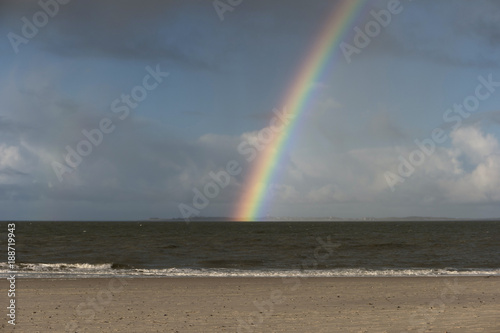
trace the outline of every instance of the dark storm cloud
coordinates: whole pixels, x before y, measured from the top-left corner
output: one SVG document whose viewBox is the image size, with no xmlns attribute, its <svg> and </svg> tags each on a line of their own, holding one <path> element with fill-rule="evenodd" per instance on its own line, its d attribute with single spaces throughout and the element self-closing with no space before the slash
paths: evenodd
<svg viewBox="0 0 500 333">
<path fill-rule="evenodd" d="M 213 54 L 206 54 L 207 43 L 206 32 L 201 28 L 200 21 L 208 19 L 209 24 L 218 23 L 215 15 L 198 15 L 202 1 L 190 1 L 189 3 L 180 1 L 91 1 L 72 1 L 65 5 L 60 5 L 59 11 L 31 42 L 36 44 L 41 49 L 66 57 L 109 57 L 119 59 L 142 60 L 168 60 L 198 69 L 210 69 L 216 65 Z M 22 17 L 31 18 L 34 13 L 41 10 L 37 1 L 20 2 L 16 1 L 3 2 L 1 17 L 7 30 L 21 35 Z M 205 10 L 213 10 L 210 6 Z"/>
<path fill-rule="evenodd" d="M 41 49 L 66 57 L 110 57 L 119 59 L 142 60 L 168 60 L 198 69 L 216 69 L 224 59 L 224 53 L 241 47 L 242 42 L 252 37 L 269 38 L 276 34 L 286 34 L 291 35 L 316 33 L 316 23 L 333 8 L 336 1 L 246 1 L 231 12 L 226 12 L 227 19 L 223 22 L 220 21 L 211 1 L 202 0 L 188 1 L 175 0 L 165 1 L 154 0 L 138 1 L 99 0 L 79 1 L 74 0 L 65 5 L 61 5 L 58 12 L 31 42 Z M 16 1 L 10 0 L 1 3 L 0 23 L 6 30 L 20 34 L 22 17 L 31 18 L 34 13 L 41 10 L 38 1 Z M 314 23 L 303 26 L 304 22 Z"/>
<path fill-rule="evenodd" d="M 138 1 L 131 0 L 121 1 L 116 0 L 104 1 L 93 0 L 73 1 L 61 6 L 59 12 L 40 33 L 33 42 L 43 49 L 66 57 L 110 57 L 120 59 L 168 60 L 197 69 L 217 69 L 223 61 L 224 52 L 231 49 L 229 42 L 241 47 L 241 40 L 256 35 L 263 39 L 270 38 L 275 34 L 306 34 L 315 33 L 316 25 L 303 25 L 303 22 L 319 22 L 334 8 L 335 1 L 245 1 L 231 12 L 226 12 L 227 19 L 220 22 L 211 1 L 200 0 L 190 1 L 173 0 L 167 1 L 154 0 Z M 387 52 L 406 57 L 417 57 L 442 64 L 473 66 L 492 66 L 498 63 L 500 48 L 500 3 L 488 0 L 469 1 L 463 0 L 447 3 L 428 0 L 405 3 L 404 11 L 394 18 L 391 24 L 364 52 L 363 57 L 373 52 Z M 29 17 L 41 9 L 37 1 L 19 1 L 9 0 L 0 2 L 0 23 L 10 31 L 19 32 L 22 23 L 19 19 L 24 16 Z M 386 0 L 368 3 L 368 9 L 387 6 Z M 465 44 L 470 44 L 471 52 L 464 54 L 456 51 Z M 221 41 L 216 42 L 218 35 Z"/>
<path fill-rule="evenodd" d="M 450 2 L 444 1 L 421 0 L 406 4 L 401 14 L 393 17 L 390 25 L 381 32 L 363 52 L 360 56 L 369 57 L 375 53 L 389 53 L 404 58 L 412 58 L 429 61 L 442 65 L 473 67 L 492 67 L 498 65 L 500 53 L 500 2 L 485 0 L 471 1 L 463 0 Z M 377 11 L 385 7 L 386 2 L 380 0 Z M 372 16 L 367 16 L 366 21 L 373 20 Z M 364 27 L 365 22 L 358 26 Z"/>
</svg>

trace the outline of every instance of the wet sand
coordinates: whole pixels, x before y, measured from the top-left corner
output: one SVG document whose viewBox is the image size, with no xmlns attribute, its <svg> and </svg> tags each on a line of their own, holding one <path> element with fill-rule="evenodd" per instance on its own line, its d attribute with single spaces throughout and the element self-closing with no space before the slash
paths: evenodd
<svg viewBox="0 0 500 333">
<path fill-rule="evenodd" d="M 8 282 L 4 279 L 1 283 L 4 314 L 0 327 L 2 332 L 231 332 L 437 332 L 445 333 L 500 332 L 500 277 L 421 277 L 416 278 L 177 278 L 97 279 L 18 279 L 16 287 L 16 327 L 8 324 L 7 310 L 8 300 L 7 294 Z"/>
</svg>

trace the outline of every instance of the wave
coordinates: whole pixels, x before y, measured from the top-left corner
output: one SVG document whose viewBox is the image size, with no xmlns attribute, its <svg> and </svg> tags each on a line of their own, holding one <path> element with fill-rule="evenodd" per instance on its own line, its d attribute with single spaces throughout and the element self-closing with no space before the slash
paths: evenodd
<svg viewBox="0 0 500 333">
<path fill-rule="evenodd" d="M 464 269 L 447 268 L 437 269 L 414 268 L 410 269 L 378 269 L 346 268 L 311 270 L 285 269 L 266 269 L 251 270 L 224 268 L 164 268 L 148 269 L 134 268 L 126 264 L 110 263 L 97 264 L 81 263 L 74 264 L 64 263 L 55 263 L 51 264 L 41 263 L 23 263 L 16 266 L 15 273 L 17 277 L 26 278 L 88 278 L 113 277 L 117 276 L 134 278 L 141 277 L 305 277 L 424 277 L 447 276 L 500 276 L 500 268 L 490 269 L 478 269 L 474 268 Z M 0 265 L 0 277 L 4 278 L 13 273 L 9 269 L 7 263 L 3 262 Z"/>
<path fill-rule="evenodd" d="M 113 264 L 99 264 L 79 263 L 81 264 L 59 263 L 52 264 L 46 263 L 17 263 L 16 266 L 16 272 L 77 272 L 77 271 L 88 272 L 97 271 L 95 272 L 111 269 Z M 9 270 L 8 264 L 3 261 L 0 265 L 0 271 L 2 274 L 5 270 Z"/>
</svg>

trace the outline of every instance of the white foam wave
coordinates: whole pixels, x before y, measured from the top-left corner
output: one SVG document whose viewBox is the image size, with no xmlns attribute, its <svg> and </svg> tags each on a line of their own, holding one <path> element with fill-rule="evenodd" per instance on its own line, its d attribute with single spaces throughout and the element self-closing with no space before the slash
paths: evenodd
<svg viewBox="0 0 500 333">
<path fill-rule="evenodd" d="M 374 270 L 357 268 L 347 269 L 303 270 L 247 270 L 215 268 L 211 269 L 172 268 L 158 269 L 114 269 L 112 263 L 96 264 L 90 264 L 86 263 L 72 264 L 61 263 L 49 264 L 36 263 L 38 264 L 21 264 L 17 266 L 15 272 L 18 277 L 35 278 L 77 278 L 118 276 L 123 277 L 305 277 L 414 277 L 437 276 L 500 276 L 500 269 L 455 269 L 451 268 L 439 269 L 425 269 L 421 268 L 409 269 L 388 269 Z M 9 271 L 8 264 L 4 262 L 0 264 L 0 277 L 6 277 Z"/>
</svg>

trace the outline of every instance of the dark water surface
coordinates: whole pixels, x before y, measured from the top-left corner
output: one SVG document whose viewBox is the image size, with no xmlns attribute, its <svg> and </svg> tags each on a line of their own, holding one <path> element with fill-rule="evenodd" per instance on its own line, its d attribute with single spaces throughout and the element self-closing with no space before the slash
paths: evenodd
<svg viewBox="0 0 500 333">
<path fill-rule="evenodd" d="M 241 276 L 305 275 L 320 276 L 410 275 L 500 275 L 500 222 L 495 221 L 427 222 L 194 222 L 188 224 L 184 222 L 16 222 L 16 257 L 19 273 L 36 277 L 56 276 L 100 276 L 115 275 L 140 276 Z M 0 232 L 2 243 L 7 239 L 7 223 L 2 222 Z M 7 273 L 6 260 L 2 260 L 0 273 Z"/>
</svg>

